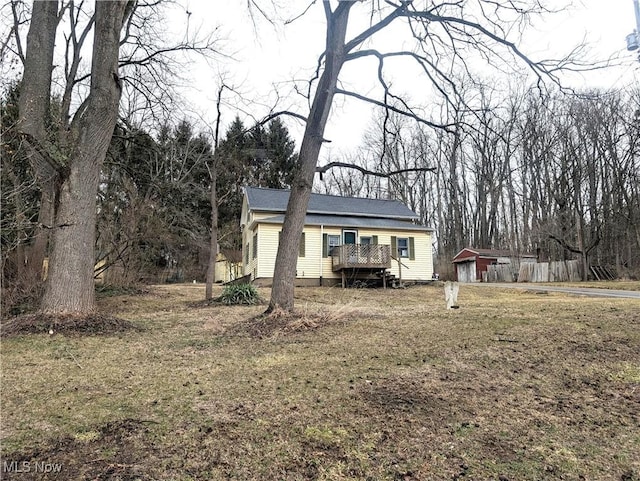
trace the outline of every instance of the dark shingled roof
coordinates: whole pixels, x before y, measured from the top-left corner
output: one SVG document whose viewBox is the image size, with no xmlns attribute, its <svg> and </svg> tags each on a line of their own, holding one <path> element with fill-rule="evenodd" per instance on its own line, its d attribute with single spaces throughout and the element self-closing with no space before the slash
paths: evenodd
<svg viewBox="0 0 640 481">
<path fill-rule="evenodd" d="M 346 216 L 322 215 L 315 214 L 305 215 L 305 225 L 317 225 L 346 227 L 359 228 L 373 228 L 420 231 L 434 231 L 433 228 L 421 226 L 408 221 L 403 221 L 398 219 Z M 266 223 L 281 224 L 284 222 L 284 214 L 271 217 L 260 219 L 260 222 Z"/>
<path fill-rule="evenodd" d="M 307 214 L 323 214 L 365 217 L 374 217 L 392 219 L 414 220 L 418 218 L 417 214 L 400 202 L 395 200 L 387 200 L 347 197 L 319 194 L 311 194 Z M 286 190 L 245 187 L 249 208 L 256 211 L 285 213 L 290 192 Z"/>
</svg>

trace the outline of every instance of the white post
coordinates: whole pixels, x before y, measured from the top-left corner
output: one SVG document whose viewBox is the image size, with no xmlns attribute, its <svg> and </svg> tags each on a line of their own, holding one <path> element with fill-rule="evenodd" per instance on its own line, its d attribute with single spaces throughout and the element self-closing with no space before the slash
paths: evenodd
<svg viewBox="0 0 640 481">
<path fill-rule="evenodd" d="M 459 308 L 457 303 L 457 299 L 459 288 L 458 282 L 446 281 L 444 287 L 445 298 L 447 306 L 447 309 L 455 309 Z"/>
</svg>

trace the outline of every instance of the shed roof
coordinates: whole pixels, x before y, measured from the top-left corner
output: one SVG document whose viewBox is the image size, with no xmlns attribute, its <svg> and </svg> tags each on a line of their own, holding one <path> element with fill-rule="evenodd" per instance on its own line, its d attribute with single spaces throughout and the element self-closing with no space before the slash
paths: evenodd
<svg viewBox="0 0 640 481">
<path fill-rule="evenodd" d="M 453 258 L 453 262 L 460 262 L 474 259 L 474 254 L 480 257 L 489 258 L 509 257 L 520 258 L 535 258 L 536 254 L 526 253 L 516 253 L 509 250 L 489 249 L 468 247 L 463 249 Z"/>
<path fill-rule="evenodd" d="M 311 194 L 307 214 L 325 214 L 345 216 L 372 217 L 377 217 L 389 219 L 395 219 L 414 220 L 418 219 L 418 215 L 402 203 L 395 200 L 389 200 L 349 197 L 321 194 Z M 285 213 L 290 193 L 290 190 L 271 189 L 251 187 L 245 187 L 249 208 L 258 211 Z"/>
</svg>

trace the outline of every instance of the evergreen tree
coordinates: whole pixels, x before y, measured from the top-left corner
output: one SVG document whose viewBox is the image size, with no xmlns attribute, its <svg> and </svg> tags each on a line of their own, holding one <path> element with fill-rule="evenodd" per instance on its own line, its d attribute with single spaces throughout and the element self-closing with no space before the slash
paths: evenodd
<svg viewBox="0 0 640 481">
<path fill-rule="evenodd" d="M 161 127 L 157 142 L 143 131 L 120 126 L 112 141 L 108 163 L 104 171 L 100 192 L 99 251 L 109 266 L 113 265 L 107 275 L 108 282 L 129 284 L 143 278 L 154 280 L 181 280 L 187 278 L 203 279 L 204 275 L 210 208 L 208 196 L 209 176 L 207 165 L 211 160 L 212 148 L 205 136 L 197 135 L 189 122 L 182 121 L 174 128 L 167 125 Z"/>
<path fill-rule="evenodd" d="M 295 151 L 295 142 L 290 138 L 289 131 L 280 119 L 276 118 L 270 122 L 264 136 L 263 142 L 265 147 L 267 160 L 268 158 L 266 181 L 262 186 L 279 189 L 289 188 L 292 184 L 297 166 L 298 157 Z"/>
</svg>

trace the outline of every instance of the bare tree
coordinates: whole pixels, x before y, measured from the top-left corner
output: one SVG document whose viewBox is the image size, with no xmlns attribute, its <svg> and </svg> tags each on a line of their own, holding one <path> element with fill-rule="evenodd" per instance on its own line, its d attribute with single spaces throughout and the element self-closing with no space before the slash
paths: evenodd
<svg viewBox="0 0 640 481">
<path fill-rule="evenodd" d="M 209 252 L 206 277 L 205 298 L 208 300 L 213 298 L 213 285 L 216 281 L 215 276 L 215 270 L 218 248 L 218 232 L 219 210 L 217 185 L 218 171 L 219 165 L 216 151 L 219 144 L 219 140 L 221 117 L 221 110 L 222 96 L 225 89 L 228 88 L 224 82 L 221 82 L 217 92 L 216 105 L 216 113 L 215 126 L 213 130 L 213 153 L 208 167 L 210 178 L 210 192 L 211 214 Z"/>
<path fill-rule="evenodd" d="M 48 280 L 41 306 L 43 313 L 87 313 L 94 309 L 93 271 L 94 267 L 93 247 L 95 240 L 95 203 L 99 174 L 117 118 L 121 88 L 118 72 L 118 57 L 120 41 L 120 32 L 133 4 L 127 1 L 108 2 L 97 2 L 95 14 L 95 38 L 93 49 L 90 91 L 70 125 L 65 140 L 66 151 L 61 160 L 60 153 L 47 149 L 46 134 L 41 129 L 32 130 L 30 125 L 41 125 L 46 118 L 44 110 L 48 108 L 50 93 L 50 75 L 53 57 L 53 45 L 58 19 L 58 2 L 35 2 L 33 16 L 28 38 L 23 85 L 34 85 L 21 93 L 21 119 L 27 139 L 47 174 L 46 180 L 54 185 L 56 190 L 53 222 L 48 226 L 53 232 Z M 46 39 L 42 44 L 38 35 L 46 31 Z M 29 106 L 41 106 L 35 110 Z"/>
<path fill-rule="evenodd" d="M 506 69 L 515 65 L 525 65 L 541 83 L 545 79 L 557 80 L 555 74 L 562 61 L 552 62 L 535 61 L 521 51 L 509 34 L 522 28 L 532 15 L 550 12 L 538 2 L 441 2 L 413 1 L 370 3 L 369 17 L 372 21 L 369 27 L 347 40 L 350 10 L 362 7 L 351 1 L 336 2 L 323 1 L 326 24 L 326 42 L 313 83 L 314 89 L 300 152 L 300 169 L 291 191 L 277 257 L 269 311 L 278 308 L 292 311 L 296 265 L 296 247 L 300 239 L 318 157 L 323 142 L 324 132 L 334 96 L 338 94 L 366 101 L 401 114 L 434 128 L 453 129 L 429 118 L 391 89 L 391 84 L 386 77 L 387 64 L 402 60 L 413 62 L 431 84 L 449 100 L 457 95 L 456 85 L 450 75 L 450 65 L 456 64 L 463 70 L 469 69 L 466 61 L 471 49 L 491 64 Z M 339 75 L 344 63 L 364 58 L 374 59 L 378 64 L 377 77 L 382 90 L 382 97 L 378 99 L 337 87 Z M 410 49 L 384 51 L 369 47 L 371 38 L 392 24 L 402 23 L 407 29 L 407 40 L 412 39 L 416 44 Z"/>
<path fill-rule="evenodd" d="M 127 109 L 132 116 L 151 105 L 171 105 L 166 100 L 172 92 L 170 78 L 178 73 L 178 64 L 172 54 L 179 52 L 197 52 L 208 54 L 214 51 L 212 35 L 197 41 L 189 35 L 169 46 L 160 30 L 159 2 L 129 1 L 96 1 L 95 11 L 89 11 L 84 0 L 34 1 L 26 49 L 21 46 L 19 34 L 20 16 L 14 23 L 15 53 L 24 62 L 24 73 L 21 85 L 19 129 L 22 133 L 25 147 L 37 176 L 42 194 L 39 223 L 43 233 L 33 244 L 30 265 L 40 266 L 45 253 L 49 250 L 49 270 L 46 289 L 41 304 L 41 310 L 52 313 L 72 312 L 83 313 L 94 310 L 93 285 L 96 195 L 100 172 L 118 114 L 122 91 L 127 90 Z M 55 37 L 63 38 L 63 64 L 54 70 Z M 87 40 L 94 33 L 90 66 L 84 60 Z M 56 83 L 52 82 L 52 72 L 56 73 Z M 60 100 L 52 104 L 52 95 Z"/>
</svg>

